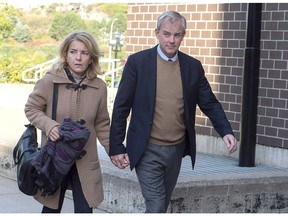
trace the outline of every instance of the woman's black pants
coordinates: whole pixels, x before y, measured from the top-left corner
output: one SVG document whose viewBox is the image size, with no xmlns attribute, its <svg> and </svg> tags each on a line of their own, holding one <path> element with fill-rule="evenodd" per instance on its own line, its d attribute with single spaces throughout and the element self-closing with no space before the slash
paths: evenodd
<svg viewBox="0 0 288 216">
<path fill-rule="evenodd" d="M 89 207 L 89 206 L 84 196 L 79 178 L 76 165 L 75 163 L 71 168 L 67 176 L 66 181 L 66 182 L 63 187 L 61 187 L 59 203 L 59 205 L 58 209 L 52 209 L 45 206 L 43 206 L 42 213 L 60 213 L 62 208 L 65 196 L 65 193 L 67 189 L 68 185 L 69 182 L 70 184 L 71 182 L 74 205 L 74 213 L 92 213 L 93 209 Z"/>
</svg>

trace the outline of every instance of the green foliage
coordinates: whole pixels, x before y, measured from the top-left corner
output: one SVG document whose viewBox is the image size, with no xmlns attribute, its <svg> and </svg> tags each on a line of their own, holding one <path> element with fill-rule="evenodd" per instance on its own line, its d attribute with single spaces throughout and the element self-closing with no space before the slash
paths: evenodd
<svg viewBox="0 0 288 216">
<path fill-rule="evenodd" d="M 21 43 L 31 41 L 31 34 L 27 25 L 23 25 L 19 20 L 16 25 L 12 34 L 11 35 L 16 41 Z"/>
<path fill-rule="evenodd" d="M 54 3 L 48 6 L 43 6 L 31 9 L 30 12 L 18 10 L 6 4 L 0 3 L 0 83 L 4 82 L 13 83 L 22 83 L 22 71 L 55 58 L 58 54 L 58 46 L 61 40 L 69 33 L 76 30 L 87 30 L 94 36 L 100 48 L 104 53 L 104 58 L 108 57 L 109 50 L 110 34 L 112 21 L 117 18 L 114 24 L 112 33 L 116 31 L 120 31 L 124 37 L 126 30 L 126 24 L 127 4 L 97 3 L 80 8 L 81 4 L 73 4 L 65 5 L 61 3 Z M 125 58 L 125 47 L 124 46 L 117 56 L 122 59 Z M 106 72 L 108 68 L 107 63 L 101 63 L 102 70 Z M 108 75 L 107 82 L 110 82 Z M 80 12 L 82 17 L 79 16 Z"/>
<path fill-rule="evenodd" d="M 109 25 L 110 27 L 112 23 L 115 18 L 117 19 L 114 24 L 113 31 L 115 32 L 116 30 L 122 33 L 122 35 L 125 35 L 127 26 L 126 23 L 127 23 L 127 19 L 125 15 L 123 14 L 117 14 L 113 17 L 114 18 L 110 20 Z"/>
<path fill-rule="evenodd" d="M 49 31 L 51 38 L 58 40 L 62 40 L 66 35 L 74 31 L 78 30 L 82 30 L 86 29 L 86 27 L 85 23 L 81 18 L 81 17 L 77 15 L 74 11 L 69 11 L 65 13 L 61 12 L 56 13 L 54 20 L 53 19 L 51 27 Z"/>
<path fill-rule="evenodd" d="M 101 11 L 107 14 L 111 17 L 115 16 L 115 14 L 127 14 L 127 8 L 128 8 L 127 4 L 123 3 L 100 3 L 98 6 Z"/>
<path fill-rule="evenodd" d="M 25 46 L 4 46 L 0 51 L 0 83 L 22 83 L 22 71 L 28 68 L 35 66 L 36 64 L 40 64 L 55 57 L 58 50 L 53 46 L 33 46 L 29 47 Z"/>
<path fill-rule="evenodd" d="M 106 76 L 105 79 L 106 84 L 109 88 L 111 86 L 111 82 L 112 80 L 111 76 Z"/>
<path fill-rule="evenodd" d="M 95 38 L 97 42 L 103 41 L 105 38 L 109 38 L 109 34 L 108 33 L 109 31 L 107 21 L 104 19 L 103 18 L 100 22 L 96 20 L 94 20 L 90 21 L 87 25 L 87 31 L 89 31 Z"/>
<path fill-rule="evenodd" d="M 126 27 L 127 19 L 126 17 L 127 13 L 127 4 L 123 3 L 116 3 L 118 4 L 110 3 L 102 3 L 98 5 L 98 8 L 103 12 L 109 15 L 110 19 L 111 18 L 107 24 L 108 24 L 108 32 L 110 31 L 110 27 L 114 19 L 116 18 L 117 20 L 114 24 L 113 31 L 117 30 L 121 32 L 123 35 L 126 31 Z"/>
<path fill-rule="evenodd" d="M 16 25 L 17 21 L 17 17 L 21 16 L 20 15 L 19 11 L 18 11 L 13 7 L 6 4 L 0 3 L 0 38 L 2 38 L 2 40 L 7 40 Z"/>
<path fill-rule="evenodd" d="M 50 37 L 49 32 L 49 26 L 51 25 L 52 19 L 53 17 L 45 15 L 46 16 L 40 15 L 38 15 L 39 11 L 38 10 L 33 13 L 25 14 L 25 16 L 21 17 L 21 22 L 24 25 L 29 27 L 29 31 L 31 34 L 31 40 L 34 41 L 46 41 L 44 42 L 56 41 Z"/>
</svg>

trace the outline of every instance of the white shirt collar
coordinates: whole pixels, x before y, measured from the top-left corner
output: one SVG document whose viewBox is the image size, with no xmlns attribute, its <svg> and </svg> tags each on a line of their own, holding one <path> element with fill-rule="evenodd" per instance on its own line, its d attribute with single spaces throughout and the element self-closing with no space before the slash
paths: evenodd
<svg viewBox="0 0 288 216">
<path fill-rule="evenodd" d="M 174 57 L 172 58 L 169 58 L 164 54 L 160 48 L 160 45 L 157 46 L 157 51 L 161 58 L 162 58 L 167 61 L 170 59 L 174 62 L 175 61 L 177 60 L 178 54 L 178 50 L 176 53 Z"/>
</svg>

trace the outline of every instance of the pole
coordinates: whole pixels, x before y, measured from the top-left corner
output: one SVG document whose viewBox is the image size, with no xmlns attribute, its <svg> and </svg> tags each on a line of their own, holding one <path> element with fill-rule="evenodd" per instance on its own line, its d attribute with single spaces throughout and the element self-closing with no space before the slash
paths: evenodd
<svg viewBox="0 0 288 216">
<path fill-rule="evenodd" d="M 109 44 L 110 44 L 112 40 L 112 36 L 113 28 L 115 21 L 119 20 L 116 18 L 114 19 L 113 20 L 110 27 L 109 42 Z M 109 60 L 111 60 L 112 52 L 112 46 L 109 45 L 109 53 L 108 56 Z M 109 62 L 109 63 L 108 67 L 109 65 L 108 71 L 112 70 L 111 69 L 111 63 L 113 62 Z"/>
<path fill-rule="evenodd" d="M 118 50 L 119 39 L 116 40 L 115 48 L 115 52 L 114 59 L 115 59 L 114 66 L 114 70 L 117 66 L 117 60 L 116 62 Z"/>
<path fill-rule="evenodd" d="M 117 57 L 118 47 L 118 42 L 116 39 L 115 50 L 114 60 L 115 59 L 114 65 L 114 69 L 116 69 L 117 65 L 117 60 L 116 62 Z M 115 80 L 117 83 L 117 73 L 116 75 L 117 72 L 116 71 L 112 74 L 113 78 L 113 86 L 115 89 Z"/>
<path fill-rule="evenodd" d="M 110 28 L 109 41 L 109 50 L 108 59 L 110 60 L 108 66 L 108 71 L 110 71 L 112 66 L 113 62 L 111 62 L 112 48 L 112 46 L 110 44 L 112 41 L 112 36 L 113 28 L 115 21 L 119 20 L 116 18 L 114 18 L 111 24 Z M 111 78 L 111 84 L 110 89 L 112 93 L 112 96 L 110 100 L 111 100 L 110 103 L 113 103 L 114 99 L 114 77 L 112 73 Z"/>
<path fill-rule="evenodd" d="M 248 23 L 246 40 L 245 61 L 243 81 L 242 101 L 241 124 L 241 136 L 240 141 L 241 141 L 239 157 L 239 166 L 244 167 L 254 167 L 255 165 L 256 131 L 257 133 L 257 119 L 258 97 L 259 74 L 260 60 L 260 48 L 261 26 L 261 19 L 262 3 L 249 3 L 248 19 Z"/>
</svg>

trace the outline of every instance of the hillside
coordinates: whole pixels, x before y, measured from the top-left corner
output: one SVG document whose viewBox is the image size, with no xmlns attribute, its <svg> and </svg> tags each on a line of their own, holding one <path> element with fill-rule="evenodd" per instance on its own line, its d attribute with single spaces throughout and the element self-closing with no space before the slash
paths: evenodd
<svg viewBox="0 0 288 216">
<path fill-rule="evenodd" d="M 100 3 L 96 4 L 68 3 L 70 4 L 55 3 L 48 5 L 43 5 L 39 7 L 28 8 L 16 8 L 2 4 L 2 0 L 0 4 L 0 83 L 6 82 L 11 83 L 17 83 L 22 82 L 21 75 L 22 71 L 35 65 L 41 63 L 51 60 L 58 54 L 58 45 L 67 34 L 73 31 L 80 30 L 86 30 L 94 36 L 104 54 L 104 58 L 107 58 L 110 48 L 110 38 L 115 41 L 113 34 L 116 30 L 122 34 L 120 40 L 124 41 L 126 30 L 126 26 L 127 4 Z M 121 59 L 125 59 L 125 44 L 118 53 L 117 57 Z M 1 20 L 6 20 L 3 23 Z"/>
</svg>

